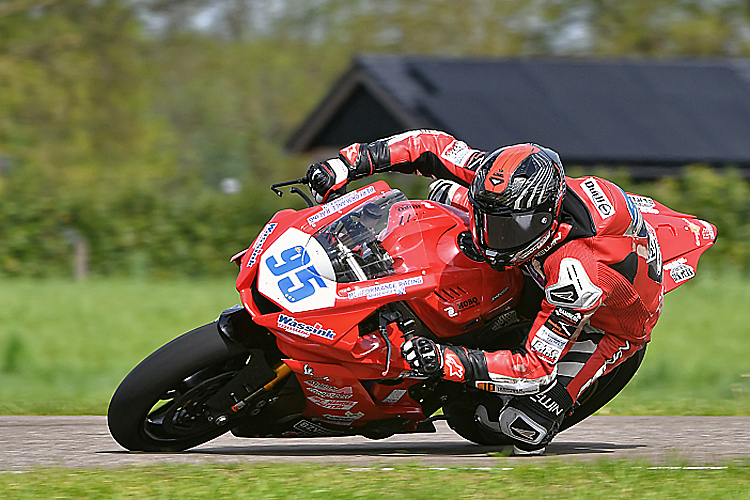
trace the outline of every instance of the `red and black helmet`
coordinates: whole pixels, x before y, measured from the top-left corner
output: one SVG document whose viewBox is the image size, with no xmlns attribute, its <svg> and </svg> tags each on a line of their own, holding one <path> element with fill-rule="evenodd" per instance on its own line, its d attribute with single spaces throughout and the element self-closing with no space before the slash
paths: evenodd
<svg viewBox="0 0 750 500">
<path fill-rule="evenodd" d="M 471 204 L 470 218 L 473 240 L 493 268 L 500 270 L 519 265 L 527 261 L 547 243 L 557 230 L 565 187 L 564 171 L 559 156 L 554 151 L 535 144 L 519 144 L 499 149 L 487 155 L 482 161 L 470 186 L 468 197 Z"/>
</svg>

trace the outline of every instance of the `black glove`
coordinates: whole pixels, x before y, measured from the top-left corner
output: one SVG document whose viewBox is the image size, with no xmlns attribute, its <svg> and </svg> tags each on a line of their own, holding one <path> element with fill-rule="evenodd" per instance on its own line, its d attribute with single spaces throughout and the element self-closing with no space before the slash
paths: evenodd
<svg viewBox="0 0 750 500">
<path fill-rule="evenodd" d="M 408 339 L 402 346 L 401 351 L 403 357 L 409 364 L 412 370 L 416 375 L 429 376 L 436 374 L 442 375 L 443 371 L 443 356 L 440 346 L 428 338 L 416 336 Z"/>
<path fill-rule="evenodd" d="M 336 158 L 311 165 L 308 169 L 307 174 L 308 184 L 312 194 L 318 203 L 324 203 L 346 192 L 346 185 L 349 179 L 348 177 L 349 169 L 341 159 Z"/>
</svg>

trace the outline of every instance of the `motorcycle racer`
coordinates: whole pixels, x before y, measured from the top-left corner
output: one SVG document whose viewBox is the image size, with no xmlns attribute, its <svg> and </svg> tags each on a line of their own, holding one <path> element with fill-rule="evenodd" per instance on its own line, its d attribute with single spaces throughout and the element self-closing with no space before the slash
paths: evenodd
<svg viewBox="0 0 750 500">
<path fill-rule="evenodd" d="M 417 173 L 440 180 L 431 184 L 430 199 L 468 209 L 473 242 L 491 267 L 498 271 L 519 266 L 529 281 L 538 285 L 542 299 L 522 350 L 485 351 L 437 343 L 427 337 L 412 337 L 402 344 L 402 354 L 415 373 L 426 375 L 440 374 L 444 379 L 459 382 L 506 397 L 507 404 L 478 406 L 475 418 L 488 431 L 507 436 L 521 451 L 541 452 L 558 431 L 561 421 L 591 384 L 645 347 L 662 308 L 662 258 L 654 230 L 648 226 L 634 202 L 615 184 L 597 177 L 567 178 L 557 152 L 536 144 L 519 144 L 488 151 L 476 150 L 444 132 L 419 129 L 372 142 L 354 144 L 341 150 L 338 157 L 309 166 L 307 177 L 312 193 L 320 204 L 345 191 L 347 182 L 382 172 Z"/>
</svg>

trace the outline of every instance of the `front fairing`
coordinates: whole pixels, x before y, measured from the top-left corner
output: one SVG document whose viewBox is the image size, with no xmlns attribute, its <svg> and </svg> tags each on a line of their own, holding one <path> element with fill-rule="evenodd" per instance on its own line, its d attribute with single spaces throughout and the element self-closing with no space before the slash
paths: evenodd
<svg viewBox="0 0 750 500">
<path fill-rule="evenodd" d="M 349 204 L 344 196 L 328 204 L 297 212 L 283 211 L 268 224 L 243 258 L 237 285 L 240 292 L 248 288 L 250 278 L 255 281 L 258 292 L 285 311 L 299 313 L 349 305 L 349 301 L 363 296 L 386 295 L 387 284 L 398 282 L 398 277 L 418 274 L 428 266 L 423 245 L 411 245 L 407 255 L 391 255 L 381 244 L 400 224 L 401 220 L 412 218 L 416 222 L 409 227 L 414 241 L 421 241 L 420 227 L 406 198 L 399 190 L 389 190 L 384 182 L 379 182 L 377 191 L 372 185 L 349 194 Z M 375 205 L 383 215 L 375 221 L 367 221 L 364 212 Z M 380 289 L 372 290 L 367 287 L 382 284 Z M 362 197 L 360 191 L 364 191 L 369 194 Z M 338 206 L 329 207 L 338 201 Z"/>
<path fill-rule="evenodd" d="M 280 340 L 314 350 L 316 344 L 322 347 L 334 345 L 344 350 L 350 351 L 359 338 L 357 325 L 384 303 L 392 301 L 396 295 L 427 293 L 434 285 L 426 274 L 428 265 L 418 220 L 410 203 L 400 191 L 390 189 L 385 182 L 380 181 L 324 205 L 299 211 L 286 210 L 277 214 L 266 226 L 253 244 L 241 258 L 237 286 L 242 302 L 256 323 L 271 329 Z M 374 205 L 382 215 L 374 222 L 365 218 Z M 404 221 L 411 221 L 408 237 L 401 237 Z M 382 243 L 395 237 L 399 242 L 386 249 Z"/>
</svg>

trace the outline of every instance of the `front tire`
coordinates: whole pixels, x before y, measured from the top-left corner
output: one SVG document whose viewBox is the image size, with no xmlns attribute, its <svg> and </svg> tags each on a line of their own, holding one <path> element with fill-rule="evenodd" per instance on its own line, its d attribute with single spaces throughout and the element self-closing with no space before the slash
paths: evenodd
<svg viewBox="0 0 750 500">
<path fill-rule="evenodd" d="M 184 334 L 160 348 L 135 367 L 126 377 L 113 395 L 108 411 L 108 426 L 113 437 L 121 445 L 130 451 L 182 451 L 215 438 L 228 431 L 231 426 L 218 426 L 208 420 L 204 403 L 243 368 L 248 357 L 248 351 L 224 337 L 219 331 L 216 323 L 210 323 Z"/>
</svg>

